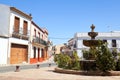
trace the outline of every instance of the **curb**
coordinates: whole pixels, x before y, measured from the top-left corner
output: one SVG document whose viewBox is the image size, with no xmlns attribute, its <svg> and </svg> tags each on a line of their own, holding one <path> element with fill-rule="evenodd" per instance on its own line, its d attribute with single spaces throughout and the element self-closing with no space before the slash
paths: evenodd
<svg viewBox="0 0 120 80">
<path fill-rule="evenodd" d="M 69 74 L 75 74 L 80 75 L 93 76 L 120 76 L 120 71 L 111 71 L 107 72 L 95 71 L 82 71 L 72 70 L 59 68 L 58 67 L 54 69 L 55 72 Z"/>
</svg>

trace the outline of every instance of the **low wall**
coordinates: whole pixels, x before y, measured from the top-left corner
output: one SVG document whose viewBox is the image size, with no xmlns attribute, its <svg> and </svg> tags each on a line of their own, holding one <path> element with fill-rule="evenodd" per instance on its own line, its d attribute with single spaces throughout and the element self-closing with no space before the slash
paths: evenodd
<svg viewBox="0 0 120 80">
<path fill-rule="evenodd" d="M 82 75 L 95 76 L 120 76 L 120 71 L 114 71 L 104 72 L 104 73 L 100 71 L 83 71 L 71 70 L 59 68 L 55 68 L 55 70 L 54 71 L 59 73 L 72 74 Z"/>
</svg>

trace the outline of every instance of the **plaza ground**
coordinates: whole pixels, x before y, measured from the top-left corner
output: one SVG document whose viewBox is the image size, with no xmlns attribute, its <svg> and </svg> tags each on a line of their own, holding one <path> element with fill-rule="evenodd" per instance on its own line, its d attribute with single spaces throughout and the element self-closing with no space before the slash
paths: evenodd
<svg viewBox="0 0 120 80">
<path fill-rule="evenodd" d="M 57 66 L 53 66 L 51 67 L 44 67 L 37 69 L 22 70 L 19 72 L 12 72 L 0 73 L 0 80 L 120 80 L 120 76 L 87 76 L 79 75 L 65 74 L 53 72 L 55 67 Z"/>
</svg>

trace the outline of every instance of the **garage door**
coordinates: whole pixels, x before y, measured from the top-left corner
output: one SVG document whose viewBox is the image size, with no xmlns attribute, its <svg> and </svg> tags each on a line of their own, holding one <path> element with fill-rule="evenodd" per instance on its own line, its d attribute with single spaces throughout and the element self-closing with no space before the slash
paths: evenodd
<svg viewBox="0 0 120 80">
<path fill-rule="evenodd" d="M 27 59 L 28 51 L 28 46 L 22 45 L 13 44 L 11 45 L 11 49 L 10 62 L 12 64 L 19 64 L 20 63 L 27 62 L 28 57 Z"/>
</svg>

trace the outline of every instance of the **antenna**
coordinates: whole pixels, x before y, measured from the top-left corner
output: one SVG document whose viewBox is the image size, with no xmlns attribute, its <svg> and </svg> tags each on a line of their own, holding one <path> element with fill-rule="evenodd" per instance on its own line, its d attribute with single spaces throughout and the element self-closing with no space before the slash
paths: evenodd
<svg viewBox="0 0 120 80">
<path fill-rule="evenodd" d="M 111 30 L 111 26 L 107 26 L 109 32 L 113 32 Z"/>
</svg>

